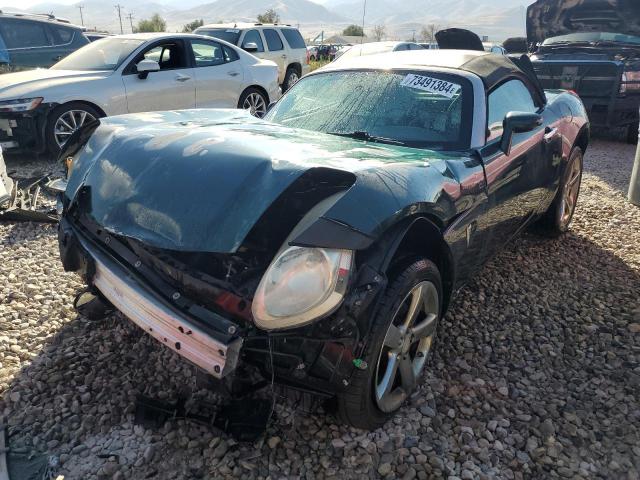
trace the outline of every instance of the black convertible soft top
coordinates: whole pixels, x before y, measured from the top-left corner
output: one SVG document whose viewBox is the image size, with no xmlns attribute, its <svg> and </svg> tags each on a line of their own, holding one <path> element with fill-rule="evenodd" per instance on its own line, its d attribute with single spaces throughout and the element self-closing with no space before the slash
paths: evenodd
<svg viewBox="0 0 640 480">
<path fill-rule="evenodd" d="M 528 55 L 516 56 L 508 56 L 489 53 L 485 55 L 474 56 L 458 67 L 462 70 L 468 71 L 480 77 L 485 85 L 487 91 L 491 90 L 497 86 L 509 77 L 518 77 L 529 86 L 537 94 L 540 105 L 546 104 L 546 96 L 542 87 L 536 75 Z"/>
</svg>

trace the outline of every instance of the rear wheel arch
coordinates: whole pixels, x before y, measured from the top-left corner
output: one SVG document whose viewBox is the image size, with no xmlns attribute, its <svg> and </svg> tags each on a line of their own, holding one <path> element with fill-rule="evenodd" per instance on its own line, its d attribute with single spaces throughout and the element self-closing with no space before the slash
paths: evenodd
<svg viewBox="0 0 640 480">
<path fill-rule="evenodd" d="M 287 67 L 287 70 L 292 68 L 296 70 L 300 77 L 302 74 L 302 65 L 298 62 L 292 62 L 294 63 L 290 63 Z"/>
</svg>

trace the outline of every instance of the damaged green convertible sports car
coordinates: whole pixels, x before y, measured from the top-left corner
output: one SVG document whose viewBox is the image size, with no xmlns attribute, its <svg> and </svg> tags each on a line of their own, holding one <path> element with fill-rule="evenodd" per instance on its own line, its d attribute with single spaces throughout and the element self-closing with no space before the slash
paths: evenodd
<svg viewBox="0 0 640 480">
<path fill-rule="evenodd" d="M 63 153 L 69 172 L 58 237 L 64 269 L 81 273 L 90 289 L 78 303 L 115 307 L 153 337 L 228 386 L 258 372 L 276 383 L 335 400 L 342 421 L 367 429 L 379 427 L 408 398 L 425 370 L 441 318 L 456 292 L 480 266 L 526 226 L 536 222 L 551 233 L 560 234 L 568 229 L 579 193 L 583 156 L 589 140 L 589 125 L 581 102 L 573 93 L 541 90 L 527 58 L 514 59 L 482 52 L 443 50 L 402 52 L 362 57 L 311 73 L 290 89 L 262 120 L 231 110 L 196 110 L 137 114 L 103 119 L 74 134 Z"/>
</svg>

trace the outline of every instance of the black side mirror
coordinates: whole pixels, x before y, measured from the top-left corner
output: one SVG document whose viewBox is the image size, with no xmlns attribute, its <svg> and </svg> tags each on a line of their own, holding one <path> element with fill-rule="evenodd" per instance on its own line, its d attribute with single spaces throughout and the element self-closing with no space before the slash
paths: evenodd
<svg viewBox="0 0 640 480">
<path fill-rule="evenodd" d="M 520 112 L 508 112 L 503 121 L 503 133 L 500 148 L 506 155 L 510 154 L 512 143 L 514 133 L 523 133 L 532 131 L 543 124 L 543 119 L 541 115 L 536 113 Z"/>
</svg>

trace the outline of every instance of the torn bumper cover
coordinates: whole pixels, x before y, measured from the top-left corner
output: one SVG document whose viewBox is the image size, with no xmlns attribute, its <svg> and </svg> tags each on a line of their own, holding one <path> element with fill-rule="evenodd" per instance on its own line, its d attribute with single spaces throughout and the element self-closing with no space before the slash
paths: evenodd
<svg viewBox="0 0 640 480">
<path fill-rule="evenodd" d="M 46 121 L 49 113 L 56 104 L 42 104 L 33 110 L 22 112 L 5 112 L 0 110 L 0 145 L 3 150 L 11 152 L 29 151 L 42 152 L 46 149 L 45 132 Z"/>
<path fill-rule="evenodd" d="M 99 246 L 78 232 L 64 219 L 59 226 L 59 240 L 63 263 L 80 265 L 81 274 L 112 304 L 134 323 L 156 339 L 208 373 L 219 379 L 234 371 L 237 365 L 242 339 L 227 335 L 216 335 L 215 331 L 169 303 L 139 280 L 134 272 L 130 271 L 127 267 L 102 251 Z M 227 326 L 227 331 L 234 332 L 236 328 Z"/>
</svg>

